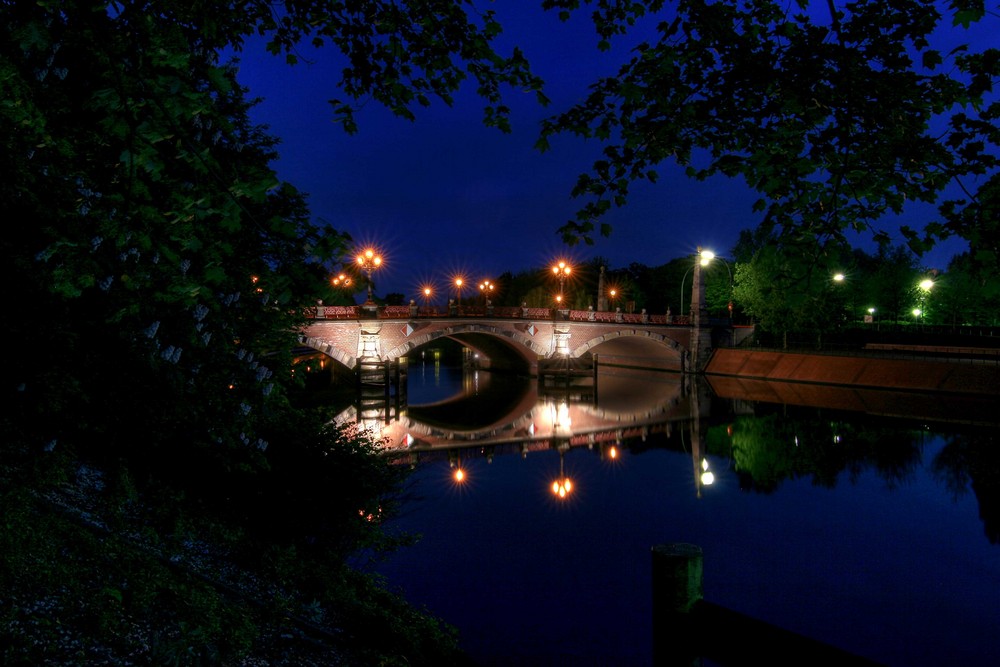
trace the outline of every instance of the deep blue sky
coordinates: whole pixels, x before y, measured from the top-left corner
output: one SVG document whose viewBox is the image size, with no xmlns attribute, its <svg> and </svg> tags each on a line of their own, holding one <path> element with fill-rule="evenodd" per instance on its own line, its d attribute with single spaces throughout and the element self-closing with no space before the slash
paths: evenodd
<svg viewBox="0 0 1000 667">
<path fill-rule="evenodd" d="M 544 155 L 534 148 L 540 121 L 584 97 L 588 84 L 600 76 L 613 75 L 628 57 L 629 43 L 620 40 L 609 53 L 598 53 L 593 29 L 582 12 L 570 25 L 528 3 L 500 7 L 490 2 L 505 26 L 504 44 L 520 43 L 536 73 L 546 81 L 550 107 L 538 107 L 533 95 L 510 91 L 507 102 L 512 109 L 513 134 L 482 126 L 482 106 L 470 84 L 450 108 L 439 102 L 419 112 L 416 123 L 396 118 L 373 102 L 358 113 L 359 133 L 349 137 L 333 119 L 328 99 L 342 96 L 335 88 L 339 66 L 334 49 L 302 52 L 313 61 L 292 67 L 252 43 L 241 55 L 240 81 L 263 99 L 251 116 L 281 140 L 277 175 L 307 193 L 314 218 L 350 234 L 359 246 L 372 242 L 382 250 L 386 264 L 376 275 L 376 293 L 401 292 L 408 298 L 417 298 L 424 282 L 443 290 L 458 273 L 471 282 L 494 278 L 503 271 L 544 270 L 563 256 L 574 263 L 602 256 L 613 269 L 635 262 L 655 266 L 693 252 L 698 245 L 726 256 L 742 229 L 752 228 L 757 220 L 749 207 L 756 197 L 742 182 L 721 178 L 702 183 L 687 179 L 674 167 L 661 164 L 658 184 L 636 184 L 628 206 L 609 215 L 615 231 L 592 246 L 565 247 L 555 231 L 584 203 L 568 195 L 579 173 L 585 171 L 601 147 L 568 137 L 558 139 Z M 950 243 L 923 260 L 924 266 L 941 268 L 964 246 Z"/>
</svg>

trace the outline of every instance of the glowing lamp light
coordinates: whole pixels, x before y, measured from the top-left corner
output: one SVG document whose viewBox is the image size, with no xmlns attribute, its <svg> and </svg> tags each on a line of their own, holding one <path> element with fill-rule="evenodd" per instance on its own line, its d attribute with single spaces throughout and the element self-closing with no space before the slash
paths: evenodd
<svg viewBox="0 0 1000 667">
<path fill-rule="evenodd" d="M 700 480 L 703 486 L 708 486 L 713 484 L 715 479 L 713 474 L 709 469 L 709 465 L 707 459 L 702 459 L 701 467 L 703 471 L 700 477 Z"/>
<path fill-rule="evenodd" d="M 573 488 L 572 482 L 567 478 L 563 478 L 554 481 L 552 485 L 552 493 L 560 498 L 564 498 L 572 492 Z"/>
<path fill-rule="evenodd" d="M 466 477 L 463 469 L 457 468 L 453 474 L 453 478 L 457 483 L 461 483 L 465 481 Z"/>
<path fill-rule="evenodd" d="M 366 249 L 363 253 L 358 255 L 356 259 L 357 263 L 362 266 L 366 266 L 370 264 L 371 266 L 376 267 L 380 266 L 382 259 L 380 256 L 376 255 L 372 249 Z"/>
</svg>

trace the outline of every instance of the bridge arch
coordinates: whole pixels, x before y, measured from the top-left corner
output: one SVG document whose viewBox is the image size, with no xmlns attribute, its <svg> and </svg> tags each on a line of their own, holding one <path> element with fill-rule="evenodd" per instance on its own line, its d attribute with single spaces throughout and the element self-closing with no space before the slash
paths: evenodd
<svg viewBox="0 0 1000 667">
<path fill-rule="evenodd" d="M 583 342 L 571 349 L 571 356 L 578 358 L 589 353 L 593 355 L 595 348 L 598 353 L 605 352 L 612 356 L 627 357 L 657 358 L 664 364 L 681 363 L 688 349 L 676 340 L 664 334 L 645 329 L 621 329 L 613 331 L 606 331 Z"/>
<path fill-rule="evenodd" d="M 461 323 L 418 335 L 385 352 L 384 359 L 396 359 L 415 349 L 431 343 L 439 338 L 451 338 L 471 347 L 488 353 L 487 346 L 496 350 L 496 346 L 477 345 L 476 337 L 487 337 L 501 342 L 503 348 L 516 356 L 524 367 L 529 369 L 536 364 L 538 357 L 543 357 L 549 352 L 548 348 L 539 344 L 529 336 L 514 329 L 483 323 Z"/>
<path fill-rule="evenodd" d="M 343 365 L 346 369 L 351 370 L 357 365 L 357 359 L 355 356 L 348 354 L 344 351 L 336 346 L 324 340 L 306 336 L 301 336 L 300 341 L 302 344 L 326 355 L 335 361 Z"/>
</svg>

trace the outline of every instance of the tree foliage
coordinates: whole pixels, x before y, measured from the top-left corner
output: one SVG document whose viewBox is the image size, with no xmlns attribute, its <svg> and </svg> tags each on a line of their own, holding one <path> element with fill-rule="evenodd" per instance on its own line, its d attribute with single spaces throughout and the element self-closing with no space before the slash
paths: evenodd
<svg viewBox="0 0 1000 667">
<path fill-rule="evenodd" d="M 0 204 L 9 231 L 0 240 L 3 278 L 8 289 L 7 345 L 15 352 L 0 372 L 9 403 L 0 420 L 6 435 L 0 451 L 1 508 L 6 516 L 24 498 L 81 486 L 81 471 L 93 465 L 103 481 L 92 497 L 94 517 L 135 535 L 163 556 L 207 539 L 282 592 L 272 620 L 309 602 L 298 597 L 306 589 L 330 603 L 342 563 L 352 551 L 391 545 L 377 527 L 391 509 L 402 476 L 371 443 L 328 428 L 329 414 L 295 407 L 289 401 L 291 357 L 307 308 L 329 292 L 328 275 L 347 249 L 348 237 L 311 221 L 305 196 L 274 175 L 275 140 L 249 120 L 250 101 L 236 79 L 236 68 L 218 54 L 242 48 L 252 34 L 265 37 L 269 49 L 295 62 L 300 45 L 329 45 L 347 61 L 333 106 L 351 131 L 355 108 L 371 98 L 407 118 L 434 96 L 447 104 L 462 80 L 473 79 L 486 102 L 486 122 L 505 129 L 508 113 L 498 97 L 505 84 L 535 90 L 540 86 L 518 52 L 502 57 L 491 46 L 500 29 L 489 12 L 477 15 L 469 2 L 247 2 L 44 1 L 0 3 L 0 142 L 5 158 L 0 169 Z M 88 553 L 64 553 L 64 568 L 35 568 L 40 578 L 25 579 L 19 564 L 55 554 L 41 538 L 38 551 L 0 553 L 0 577 L 5 583 L 28 581 L 0 610 L 6 620 L 35 595 L 59 595 L 53 577 L 89 587 Z M 183 652 L 197 643 L 199 656 L 219 656 L 214 631 L 227 623 L 217 595 L 210 610 L 138 603 L 129 612 L 161 615 Z M 179 600 L 185 584 L 163 579 L 149 585 L 174 587 Z M 246 646 L 241 644 L 219 660 L 233 661 Z M 32 516 L 7 526 L 24 532 Z M 82 600 L 80 605 L 92 615 L 98 600 Z M 55 611 L 51 623 L 78 621 Z M 134 586 L 135 571 L 115 573 Z"/>
<path fill-rule="evenodd" d="M 885 244 L 891 239 L 882 219 L 903 212 L 909 202 L 936 202 L 940 216 L 921 229 L 901 228 L 911 248 L 920 254 L 940 239 L 956 236 L 970 241 L 979 261 L 994 266 L 1000 239 L 996 212 L 1000 105 L 994 97 L 994 82 L 1000 73 L 1000 49 L 946 40 L 987 19 L 982 0 L 857 0 L 853 2 L 776 1 L 650 0 L 633 2 L 546 0 L 545 6 L 559 9 L 564 17 L 582 5 L 596 5 L 593 15 L 601 45 L 645 20 L 656 22 L 656 38 L 641 42 L 617 75 L 594 83 L 586 100 L 545 121 L 539 147 L 560 132 L 602 141 L 603 154 L 579 180 L 572 194 L 588 199 L 576 217 L 560 228 L 566 242 L 591 242 L 595 228 L 605 235 L 612 230 L 603 218 L 612 207 L 624 206 L 634 181 L 656 181 L 660 164 L 673 162 L 683 167 L 690 178 L 703 179 L 718 175 L 741 179 L 760 196 L 754 207 L 763 229 L 783 245 L 798 248 L 844 242 L 856 231 Z"/>
</svg>

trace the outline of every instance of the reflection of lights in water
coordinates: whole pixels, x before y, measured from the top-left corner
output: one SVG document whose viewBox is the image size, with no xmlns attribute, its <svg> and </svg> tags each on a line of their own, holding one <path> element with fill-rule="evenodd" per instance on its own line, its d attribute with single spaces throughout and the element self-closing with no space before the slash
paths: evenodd
<svg viewBox="0 0 1000 667">
<path fill-rule="evenodd" d="M 707 459 L 702 459 L 702 463 L 701 466 L 703 471 L 700 478 L 702 484 L 706 486 L 710 485 L 714 483 L 714 475 L 709 469 L 709 464 Z"/>
<path fill-rule="evenodd" d="M 358 428 L 361 432 L 365 432 L 377 441 L 381 441 L 383 436 L 383 420 L 379 417 L 363 417 L 358 420 Z"/>
<path fill-rule="evenodd" d="M 609 457 L 612 459 L 616 459 L 618 456 L 618 450 L 616 446 L 611 446 L 608 451 Z"/>
<path fill-rule="evenodd" d="M 572 492 L 574 487 L 572 481 L 565 475 L 564 468 L 564 448 L 560 446 L 559 457 L 559 477 L 552 483 L 551 488 L 553 494 L 561 499 L 565 498 Z M 568 449 L 568 443 L 563 446 Z"/>
<path fill-rule="evenodd" d="M 449 466 L 454 469 L 452 474 L 452 478 L 456 483 L 460 484 L 466 481 L 466 474 L 461 463 L 461 452 L 456 450 L 456 451 L 450 453 L 449 458 Z"/>
<path fill-rule="evenodd" d="M 572 482 L 567 478 L 562 478 L 553 482 L 552 487 L 553 493 L 561 498 L 565 498 L 573 489 Z"/>
<path fill-rule="evenodd" d="M 567 431 L 571 430 L 572 422 L 569 412 L 569 405 L 565 400 L 557 404 L 553 402 L 548 403 L 548 416 L 554 432 Z"/>
<path fill-rule="evenodd" d="M 366 521 L 371 523 L 381 519 L 382 509 L 381 507 L 377 507 L 375 513 L 367 512 L 363 509 L 359 509 L 358 513 L 361 518 Z"/>
</svg>

